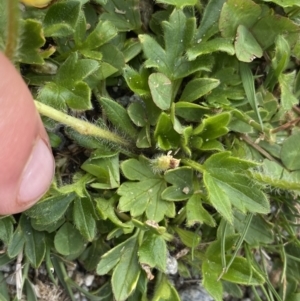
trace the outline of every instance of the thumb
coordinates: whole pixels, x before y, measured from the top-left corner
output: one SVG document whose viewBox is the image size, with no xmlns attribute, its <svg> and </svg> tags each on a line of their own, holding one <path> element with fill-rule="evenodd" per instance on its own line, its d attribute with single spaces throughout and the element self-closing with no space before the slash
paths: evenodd
<svg viewBox="0 0 300 301">
<path fill-rule="evenodd" d="M 38 113 L 37 114 L 31 94 L 21 77 L 9 60 L 0 52 L 0 215 L 19 213 L 27 209 L 37 202 L 42 195 L 46 192 L 51 182 L 54 171 L 54 161 L 49 144 L 48 138 Z"/>
</svg>

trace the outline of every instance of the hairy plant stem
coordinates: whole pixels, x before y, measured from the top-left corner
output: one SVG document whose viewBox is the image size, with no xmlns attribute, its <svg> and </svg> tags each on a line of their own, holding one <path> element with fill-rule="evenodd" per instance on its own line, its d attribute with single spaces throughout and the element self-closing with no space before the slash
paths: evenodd
<svg viewBox="0 0 300 301">
<path fill-rule="evenodd" d="M 7 5 L 7 30 L 6 43 L 4 52 L 7 58 L 11 61 L 13 61 L 18 44 L 20 21 L 19 14 L 20 16 L 19 7 L 19 1 L 17 0 L 8 0 L 6 1 Z"/>
<path fill-rule="evenodd" d="M 181 159 L 181 161 L 183 164 L 191 167 L 197 171 L 201 173 L 203 173 L 205 170 L 205 168 L 200 164 L 193 160 L 189 159 Z"/>
<path fill-rule="evenodd" d="M 81 134 L 89 136 L 97 137 L 114 143 L 123 148 L 131 149 L 132 147 L 131 143 L 126 140 L 120 136 L 114 133 L 107 130 L 102 129 L 90 123 L 76 118 L 68 115 L 49 106 L 37 101 L 35 101 L 36 108 L 40 114 L 48 117 L 56 121 L 65 125 L 69 126 Z M 128 151 L 125 152 L 128 153 Z"/>
</svg>

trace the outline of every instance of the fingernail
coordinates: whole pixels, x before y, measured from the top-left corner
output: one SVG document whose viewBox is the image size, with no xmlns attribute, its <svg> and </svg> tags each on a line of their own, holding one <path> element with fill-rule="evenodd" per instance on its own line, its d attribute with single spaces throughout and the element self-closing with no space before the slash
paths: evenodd
<svg viewBox="0 0 300 301">
<path fill-rule="evenodd" d="M 50 185 L 53 177 L 54 169 L 54 161 L 53 156 L 51 152 L 46 144 L 43 140 L 39 138 L 36 143 L 34 147 L 31 155 L 26 165 L 22 175 L 20 187 L 19 189 L 18 200 L 19 203 L 25 205 L 29 205 L 30 203 L 34 203 L 46 192 Z"/>
</svg>

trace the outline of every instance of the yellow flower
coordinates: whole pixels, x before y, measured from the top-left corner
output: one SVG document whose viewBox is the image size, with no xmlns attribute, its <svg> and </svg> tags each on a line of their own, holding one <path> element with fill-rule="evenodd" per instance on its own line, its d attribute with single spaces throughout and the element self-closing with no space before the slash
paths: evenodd
<svg viewBox="0 0 300 301">
<path fill-rule="evenodd" d="M 41 8 L 45 7 L 53 0 L 22 0 L 20 1 L 27 5 L 36 7 Z"/>
</svg>

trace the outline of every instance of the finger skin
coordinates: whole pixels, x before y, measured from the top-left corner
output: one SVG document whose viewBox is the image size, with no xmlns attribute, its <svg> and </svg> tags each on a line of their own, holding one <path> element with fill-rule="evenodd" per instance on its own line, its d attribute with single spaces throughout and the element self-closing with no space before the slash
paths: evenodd
<svg viewBox="0 0 300 301">
<path fill-rule="evenodd" d="M 49 146 L 49 140 L 38 113 L 35 108 L 32 96 L 25 83 L 10 61 L 0 52 L 0 215 L 11 214 L 23 211 L 32 206 L 34 202 L 38 200 L 33 200 L 29 203 L 19 202 L 18 195 L 23 171 L 30 157 L 36 141 L 40 138 Z"/>
</svg>

